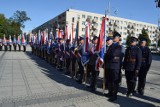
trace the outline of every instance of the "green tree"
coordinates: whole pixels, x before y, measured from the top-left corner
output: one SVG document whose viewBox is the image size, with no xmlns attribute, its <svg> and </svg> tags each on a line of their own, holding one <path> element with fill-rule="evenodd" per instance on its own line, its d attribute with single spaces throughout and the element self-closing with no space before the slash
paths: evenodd
<svg viewBox="0 0 160 107">
<path fill-rule="evenodd" d="M 151 41 L 148 34 L 146 29 L 143 28 L 142 30 L 142 34 L 140 34 L 138 38 L 139 40 L 143 39 L 143 38 L 147 40 L 147 46 L 149 46 L 151 42 Z"/>
<path fill-rule="evenodd" d="M 126 41 L 126 45 L 129 46 L 131 42 L 131 34 L 128 34 Z"/>
<path fill-rule="evenodd" d="M 21 11 L 17 10 L 10 19 L 11 20 L 14 22 L 18 23 L 19 24 L 21 28 L 25 28 L 24 22 L 29 21 L 27 20 L 31 20 L 27 15 L 26 11 Z"/>
</svg>

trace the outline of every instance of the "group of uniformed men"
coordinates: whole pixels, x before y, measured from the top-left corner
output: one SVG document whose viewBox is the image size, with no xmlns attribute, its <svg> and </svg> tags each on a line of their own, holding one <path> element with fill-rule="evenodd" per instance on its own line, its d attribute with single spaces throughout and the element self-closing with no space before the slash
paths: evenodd
<svg viewBox="0 0 160 107">
<path fill-rule="evenodd" d="M 105 76 L 104 75 L 105 79 L 106 86 L 108 90 L 108 94 L 106 94 L 110 101 L 115 101 L 117 98 L 117 94 L 119 86 L 121 82 L 122 77 L 122 73 L 121 70 L 124 70 L 125 72 L 126 81 L 127 85 L 127 97 L 128 97 L 135 93 L 136 82 L 138 77 L 138 83 L 137 92 L 142 95 L 144 94 L 144 90 L 145 86 L 147 72 L 148 72 L 151 65 L 152 59 L 151 51 L 150 50 L 147 46 L 147 40 L 142 38 L 141 41 L 134 37 L 131 37 L 130 45 L 125 49 L 121 44 L 121 36 L 118 32 L 114 32 L 112 37 L 107 37 L 106 40 L 106 51 L 104 57 L 104 64 L 102 67 L 104 68 Z M 33 36 L 32 35 L 31 40 L 32 54 L 34 54 L 44 59 L 55 67 L 59 70 L 61 71 L 65 70 L 65 75 L 69 75 L 73 78 L 75 78 L 77 82 L 81 84 L 85 80 L 85 76 L 83 75 L 87 75 L 87 77 L 91 76 L 90 87 L 91 91 L 96 91 L 97 85 L 97 81 L 99 74 L 100 71 L 95 70 L 96 62 L 97 57 L 98 57 L 97 53 L 94 53 L 98 40 L 98 36 L 94 36 L 92 40 L 92 43 L 89 44 L 88 52 L 89 56 L 89 61 L 84 67 L 81 61 L 84 44 L 84 38 L 82 37 L 78 37 L 78 42 L 76 43 L 73 39 L 72 44 L 69 39 L 65 40 L 62 38 L 58 38 L 49 40 L 45 39 L 41 43 L 37 43 L 35 39 L 37 37 Z M 76 65 L 76 63 L 78 63 L 78 68 Z M 76 72 L 76 66 L 78 69 Z M 87 71 L 85 74 L 85 70 Z"/>
<path fill-rule="evenodd" d="M 21 40 L 19 35 L 17 39 L 16 40 L 16 36 L 13 37 L 13 42 L 12 40 L 12 37 L 10 36 L 9 35 L 9 40 L 6 40 L 5 35 L 4 36 L 2 40 L 0 37 L 0 51 L 2 51 L 3 50 L 3 46 L 5 51 L 8 51 L 8 47 L 9 47 L 9 51 L 13 50 L 12 49 L 12 45 L 14 49 L 14 51 L 18 50 L 16 49 L 18 45 L 19 51 L 21 51 L 21 46 L 23 46 L 23 50 L 25 53 L 26 49 L 26 46 L 27 44 L 25 39 L 23 35 L 22 39 Z"/>
</svg>

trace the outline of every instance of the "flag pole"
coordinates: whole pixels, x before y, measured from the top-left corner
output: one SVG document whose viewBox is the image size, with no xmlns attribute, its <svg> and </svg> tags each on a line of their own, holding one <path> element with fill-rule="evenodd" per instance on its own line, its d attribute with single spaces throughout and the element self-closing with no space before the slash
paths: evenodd
<svg viewBox="0 0 160 107">
<path fill-rule="evenodd" d="M 110 18 L 110 0 L 108 0 L 108 8 L 106 12 L 105 10 L 105 30 L 104 28 L 105 33 L 104 40 L 104 55 L 106 55 L 106 37 L 108 36 L 106 30 L 107 25 L 106 27 L 106 20 L 107 22 Z M 107 72 L 105 68 L 105 58 L 104 60 L 104 69 L 103 82 L 103 94 L 105 94 L 106 84 L 106 72 Z M 108 31 L 109 31 L 109 30 L 108 29 Z"/>
</svg>

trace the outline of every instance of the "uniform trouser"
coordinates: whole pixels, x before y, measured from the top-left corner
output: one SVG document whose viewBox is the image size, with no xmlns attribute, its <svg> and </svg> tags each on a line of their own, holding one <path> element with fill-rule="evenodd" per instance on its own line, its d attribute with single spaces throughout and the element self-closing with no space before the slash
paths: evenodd
<svg viewBox="0 0 160 107">
<path fill-rule="evenodd" d="M 138 91 L 144 90 L 145 86 L 147 73 L 148 73 L 148 69 L 145 68 L 147 67 L 141 67 L 141 68 L 138 75 Z"/>
<path fill-rule="evenodd" d="M 127 85 L 128 91 L 128 93 L 133 93 L 135 89 L 136 85 L 137 78 L 135 72 L 136 71 L 130 71 L 126 70 L 125 73 Z"/>
<path fill-rule="evenodd" d="M 11 51 L 11 47 L 13 46 L 9 45 L 9 51 Z"/>
<path fill-rule="evenodd" d="M 21 50 L 21 45 L 18 45 L 19 49 L 20 52 Z"/>
<path fill-rule="evenodd" d="M 108 76 L 109 69 L 107 68 L 105 68 L 105 78 L 106 82 L 105 80 L 106 89 L 108 89 L 109 85 L 109 82 L 108 84 L 109 80 L 109 74 Z"/>
<path fill-rule="evenodd" d="M 89 65 L 88 63 L 88 72 L 90 73 L 91 71 L 91 77 L 92 75 L 90 87 L 94 89 L 96 88 L 98 76 L 99 75 L 99 71 L 96 71 L 95 69 L 95 65 Z"/>
<path fill-rule="evenodd" d="M 46 61 L 49 62 L 50 62 L 50 54 L 47 53 L 46 57 Z"/>
<path fill-rule="evenodd" d="M 15 52 L 16 50 L 16 45 L 13 45 L 14 49 Z"/>
<path fill-rule="evenodd" d="M 70 58 L 66 58 L 66 67 L 67 71 L 69 71 L 70 63 Z"/>
<path fill-rule="evenodd" d="M 26 47 L 27 46 L 23 45 L 23 51 L 26 52 Z"/>
<path fill-rule="evenodd" d="M 72 70 L 72 76 L 75 76 L 75 70 L 76 58 L 71 58 Z"/>
<path fill-rule="evenodd" d="M 82 61 L 77 61 L 78 63 L 79 68 L 78 72 L 80 75 L 80 76 L 79 80 L 82 81 L 84 74 L 84 68 L 81 62 Z"/>
<path fill-rule="evenodd" d="M 4 46 L 6 52 L 8 49 L 7 45 Z"/>
<path fill-rule="evenodd" d="M 109 93 L 113 96 L 111 97 L 117 97 L 117 95 L 119 84 L 118 85 L 119 81 L 118 83 L 119 77 L 119 69 L 108 69 L 107 74 L 107 79 L 108 83 L 107 81 L 108 85 L 108 89 Z"/>
</svg>

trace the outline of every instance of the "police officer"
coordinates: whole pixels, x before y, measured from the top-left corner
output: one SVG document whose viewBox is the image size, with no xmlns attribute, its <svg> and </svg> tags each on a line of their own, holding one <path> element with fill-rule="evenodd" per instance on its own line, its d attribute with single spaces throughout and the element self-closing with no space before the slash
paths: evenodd
<svg viewBox="0 0 160 107">
<path fill-rule="evenodd" d="M 87 71 L 88 75 L 91 73 L 91 84 L 90 85 L 91 91 L 95 91 L 97 86 L 96 87 L 97 83 L 97 79 L 99 74 L 99 71 L 95 70 L 96 62 L 96 61 L 98 57 L 98 53 L 95 53 L 95 51 L 98 41 L 98 37 L 96 36 L 94 36 L 92 42 L 93 40 L 93 44 L 94 45 L 90 46 L 89 56 L 88 69 L 88 73 Z"/>
<path fill-rule="evenodd" d="M 65 74 L 68 75 L 70 74 L 69 68 L 70 66 L 70 46 L 71 48 L 70 44 L 70 40 L 68 39 L 66 40 L 65 49 L 65 54 L 66 66 L 66 70 Z"/>
<path fill-rule="evenodd" d="M 108 50 L 111 45 L 112 45 L 113 41 L 112 37 L 107 37 L 106 40 L 106 53 L 107 53 Z M 109 66 L 105 66 L 104 68 L 105 70 L 105 74 L 106 86 L 108 89 L 109 85 L 108 86 L 109 79 L 108 81 L 109 77 L 108 78 L 109 74 L 108 76 Z M 106 54 L 105 53 L 104 58 L 104 63 L 105 65 L 106 61 L 110 60 L 108 59 Z M 111 96 L 111 92 L 107 93 L 109 94 L 106 94 L 107 97 Z"/>
<path fill-rule="evenodd" d="M 61 38 L 59 38 L 59 42 L 58 47 L 59 45 L 58 49 L 59 47 L 58 55 L 59 65 L 58 66 L 58 70 L 63 71 L 63 66 L 64 54 L 63 55 L 64 48 L 63 39 Z"/>
<path fill-rule="evenodd" d="M 14 51 L 16 51 L 17 43 L 15 35 L 14 36 L 13 43 Z"/>
<path fill-rule="evenodd" d="M 82 82 L 82 81 L 84 74 L 84 68 L 81 62 L 81 57 L 83 49 L 84 42 L 84 38 L 82 37 L 80 37 L 79 41 L 79 45 L 77 49 L 75 49 L 75 54 L 77 57 L 77 61 L 79 68 L 78 72 L 77 73 L 77 80 L 76 81 L 81 84 Z M 79 75 L 79 76 L 78 77 L 78 75 Z"/>
<path fill-rule="evenodd" d="M 12 47 L 12 40 L 10 35 L 9 38 L 9 43 L 8 41 L 9 47 L 9 51 L 11 51 Z"/>
<path fill-rule="evenodd" d="M 120 45 L 118 44 L 120 43 L 115 42 L 111 44 L 108 49 L 106 53 L 106 56 L 104 60 L 105 60 L 105 66 L 107 70 L 108 68 L 107 74 L 109 78 L 108 79 L 108 83 L 107 81 L 108 85 L 109 94 L 110 96 L 109 101 L 115 101 L 117 99 L 117 95 L 119 84 L 118 86 L 119 74 L 121 62 L 121 53 L 122 49 Z M 113 37 L 114 41 L 119 40 L 121 36 L 118 32 L 114 32 L 113 35 Z"/>
<path fill-rule="evenodd" d="M 131 42 L 129 47 L 127 47 L 125 54 L 124 62 L 123 63 L 123 67 L 125 71 L 126 80 L 127 84 L 127 89 L 128 89 L 127 93 L 127 97 L 131 96 L 135 91 L 136 82 L 137 78 L 138 71 L 140 70 L 141 64 L 142 54 L 141 50 L 137 45 L 136 47 L 138 39 L 134 37 L 131 37 Z"/>
<path fill-rule="evenodd" d="M 147 40 L 144 38 L 143 37 L 140 41 L 140 48 L 142 52 L 142 57 L 141 61 L 142 61 L 138 76 L 138 89 L 137 89 L 139 94 L 143 95 L 144 94 L 144 90 L 146 81 L 146 77 L 151 65 L 152 59 L 152 55 L 150 50 L 147 45 L 146 46 Z"/>
<path fill-rule="evenodd" d="M 70 49 L 70 53 L 71 65 L 72 66 L 71 71 L 71 76 L 73 79 L 74 75 L 76 79 L 76 73 L 75 69 L 76 59 L 75 50 L 74 52 L 75 48 L 75 42 L 74 39 Z"/>
</svg>

